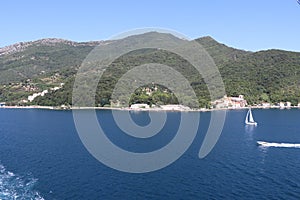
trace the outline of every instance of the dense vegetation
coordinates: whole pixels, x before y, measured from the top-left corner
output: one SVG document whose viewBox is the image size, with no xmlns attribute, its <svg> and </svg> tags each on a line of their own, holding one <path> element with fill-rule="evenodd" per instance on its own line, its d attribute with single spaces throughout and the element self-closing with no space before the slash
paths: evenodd
<svg viewBox="0 0 300 200">
<path fill-rule="evenodd" d="M 0 83 L 19 82 L 22 80 L 30 78 L 39 77 L 39 76 L 49 72 L 59 71 L 64 68 L 73 68 L 80 65 L 82 61 L 86 56 L 93 48 L 93 46 L 87 45 L 77 46 L 65 44 L 64 43 L 52 45 L 39 45 L 34 43 L 23 51 L 18 52 L 6 55 L 0 56 Z"/>
<path fill-rule="evenodd" d="M 214 60 L 222 76 L 228 96 L 236 96 L 242 93 L 250 104 L 257 104 L 261 102 L 271 102 L 290 101 L 296 106 L 300 100 L 300 53 L 278 50 L 271 50 L 255 52 L 250 52 L 231 48 L 217 42 L 209 37 L 205 37 L 196 40 L 204 47 Z M 17 103 L 20 99 L 24 98 L 31 93 L 20 90 L 15 90 L 9 85 L 13 82 L 21 83 L 30 78 L 32 79 L 32 84 L 37 84 L 37 88 L 41 89 L 55 84 L 61 82 L 65 83 L 64 87 L 47 95 L 35 99 L 31 104 L 48 105 L 54 106 L 63 104 L 68 105 L 72 105 L 72 91 L 75 74 L 80 64 L 94 46 L 90 44 L 78 46 L 62 44 L 58 47 L 52 46 L 35 45 L 23 51 L 8 55 L 0 56 L 0 81 L 3 85 L 0 88 L 0 101 L 12 102 Z M 171 53 L 160 50 L 150 49 L 145 49 L 129 53 L 119 58 L 105 71 L 98 85 L 95 106 L 102 106 L 110 104 L 112 90 L 121 76 L 134 67 L 147 63 L 161 63 L 172 67 L 182 74 L 189 81 L 195 92 L 199 100 L 199 107 L 208 107 L 210 100 L 206 85 L 201 77 L 194 68 L 181 58 Z M 178 103 L 177 99 L 171 91 L 155 83 L 150 84 L 137 89 L 130 99 L 130 103 L 140 103 L 157 104 Z M 50 77 L 54 73 L 59 73 L 60 77 L 59 81 L 50 83 L 45 81 L 45 77 Z M 145 91 L 151 89 L 150 94 Z M 153 87 L 158 88 L 154 91 Z"/>
</svg>

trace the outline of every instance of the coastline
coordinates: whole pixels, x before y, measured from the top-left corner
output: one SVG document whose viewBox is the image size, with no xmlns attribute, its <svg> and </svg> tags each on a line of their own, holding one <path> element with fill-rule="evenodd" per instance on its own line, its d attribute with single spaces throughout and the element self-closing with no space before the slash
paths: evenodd
<svg viewBox="0 0 300 200">
<path fill-rule="evenodd" d="M 269 107 L 262 106 L 258 106 L 238 107 L 216 108 L 206 109 L 207 108 L 193 109 L 172 109 L 152 108 L 143 108 L 133 109 L 129 107 L 70 107 L 50 106 L 42 106 L 35 105 L 31 106 L 1 106 L 0 109 L 35 109 L 56 110 L 64 111 L 71 110 L 111 110 L 130 111 L 134 111 L 138 112 L 143 111 L 154 111 L 158 112 L 162 111 L 175 112 L 205 112 L 229 110 L 242 110 L 251 108 L 252 109 L 279 109 L 283 110 L 288 109 L 296 109 L 294 108 L 300 109 L 300 107 L 296 106 L 285 107 L 275 106 L 267 106 Z"/>
</svg>

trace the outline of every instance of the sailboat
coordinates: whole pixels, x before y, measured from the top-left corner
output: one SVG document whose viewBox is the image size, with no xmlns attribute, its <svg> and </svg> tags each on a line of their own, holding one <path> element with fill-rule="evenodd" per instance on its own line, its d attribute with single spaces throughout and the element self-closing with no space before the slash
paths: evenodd
<svg viewBox="0 0 300 200">
<path fill-rule="evenodd" d="M 252 115 L 251 108 L 249 108 L 249 109 L 246 116 L 245 123 L 248 125 L 252 125 L 256 126 L 257 124 L 257 122 L 255 122 Z"/>
</svg>

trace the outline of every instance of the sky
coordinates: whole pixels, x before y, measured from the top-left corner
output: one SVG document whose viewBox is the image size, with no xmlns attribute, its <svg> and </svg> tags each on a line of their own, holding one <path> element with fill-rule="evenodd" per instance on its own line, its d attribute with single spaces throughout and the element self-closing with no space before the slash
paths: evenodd
<svg viewBox="0 0 300 200">
<path fill-rule="evenodd" d="M 139 28 L 154 27 L 173 30 L 193 39 L 205 36 L 210 36 L 220 42 L 232 47 L 253 51 L 272 49 L 282 49 L 300 52 L 300 27 L 299 23 L 300 17 L 300 6 L 296 0 L 253 0 L 249 1 L 237 0 L 188 0 L 184 1 L 174 0 L 105 0 L 86 0 L 82 1 L 54 0 L 49 1 L 33 0 L 10 0 L 0 2 L 0 48 L 9 45 L 19 42 L 31 41 L 44 38 L 59 38 L 76 41 L 106 40 L 120 33 Z"/>
</svg>

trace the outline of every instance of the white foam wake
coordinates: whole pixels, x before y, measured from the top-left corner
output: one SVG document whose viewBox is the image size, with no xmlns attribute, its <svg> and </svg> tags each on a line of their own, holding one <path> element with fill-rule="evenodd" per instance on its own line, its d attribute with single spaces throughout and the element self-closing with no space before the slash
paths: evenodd
<svg viewBox="0 0 300 200">
<path fill-rule="evenodd" d="M 34 191 L 33 187 L 37 181 L 38 180 L 30 177 L 21 177 L 17 175 L 16 175 L 12 172 L 6 170 L 4 166 L 0 164 L 0 200 L 13 200 L 11 199 L 25 200 L 29 199 L 36 200 L 44 200 L 44 198 L 36 191 Z"/>
<path fill-rule="evenodd" d="M 290 148 L 300 148 L 300 144 L 298 143 L 274 143 L 262 141 L 257 141 L 257 144 L 264 147 L 275 147 Z"/>
</svg>

